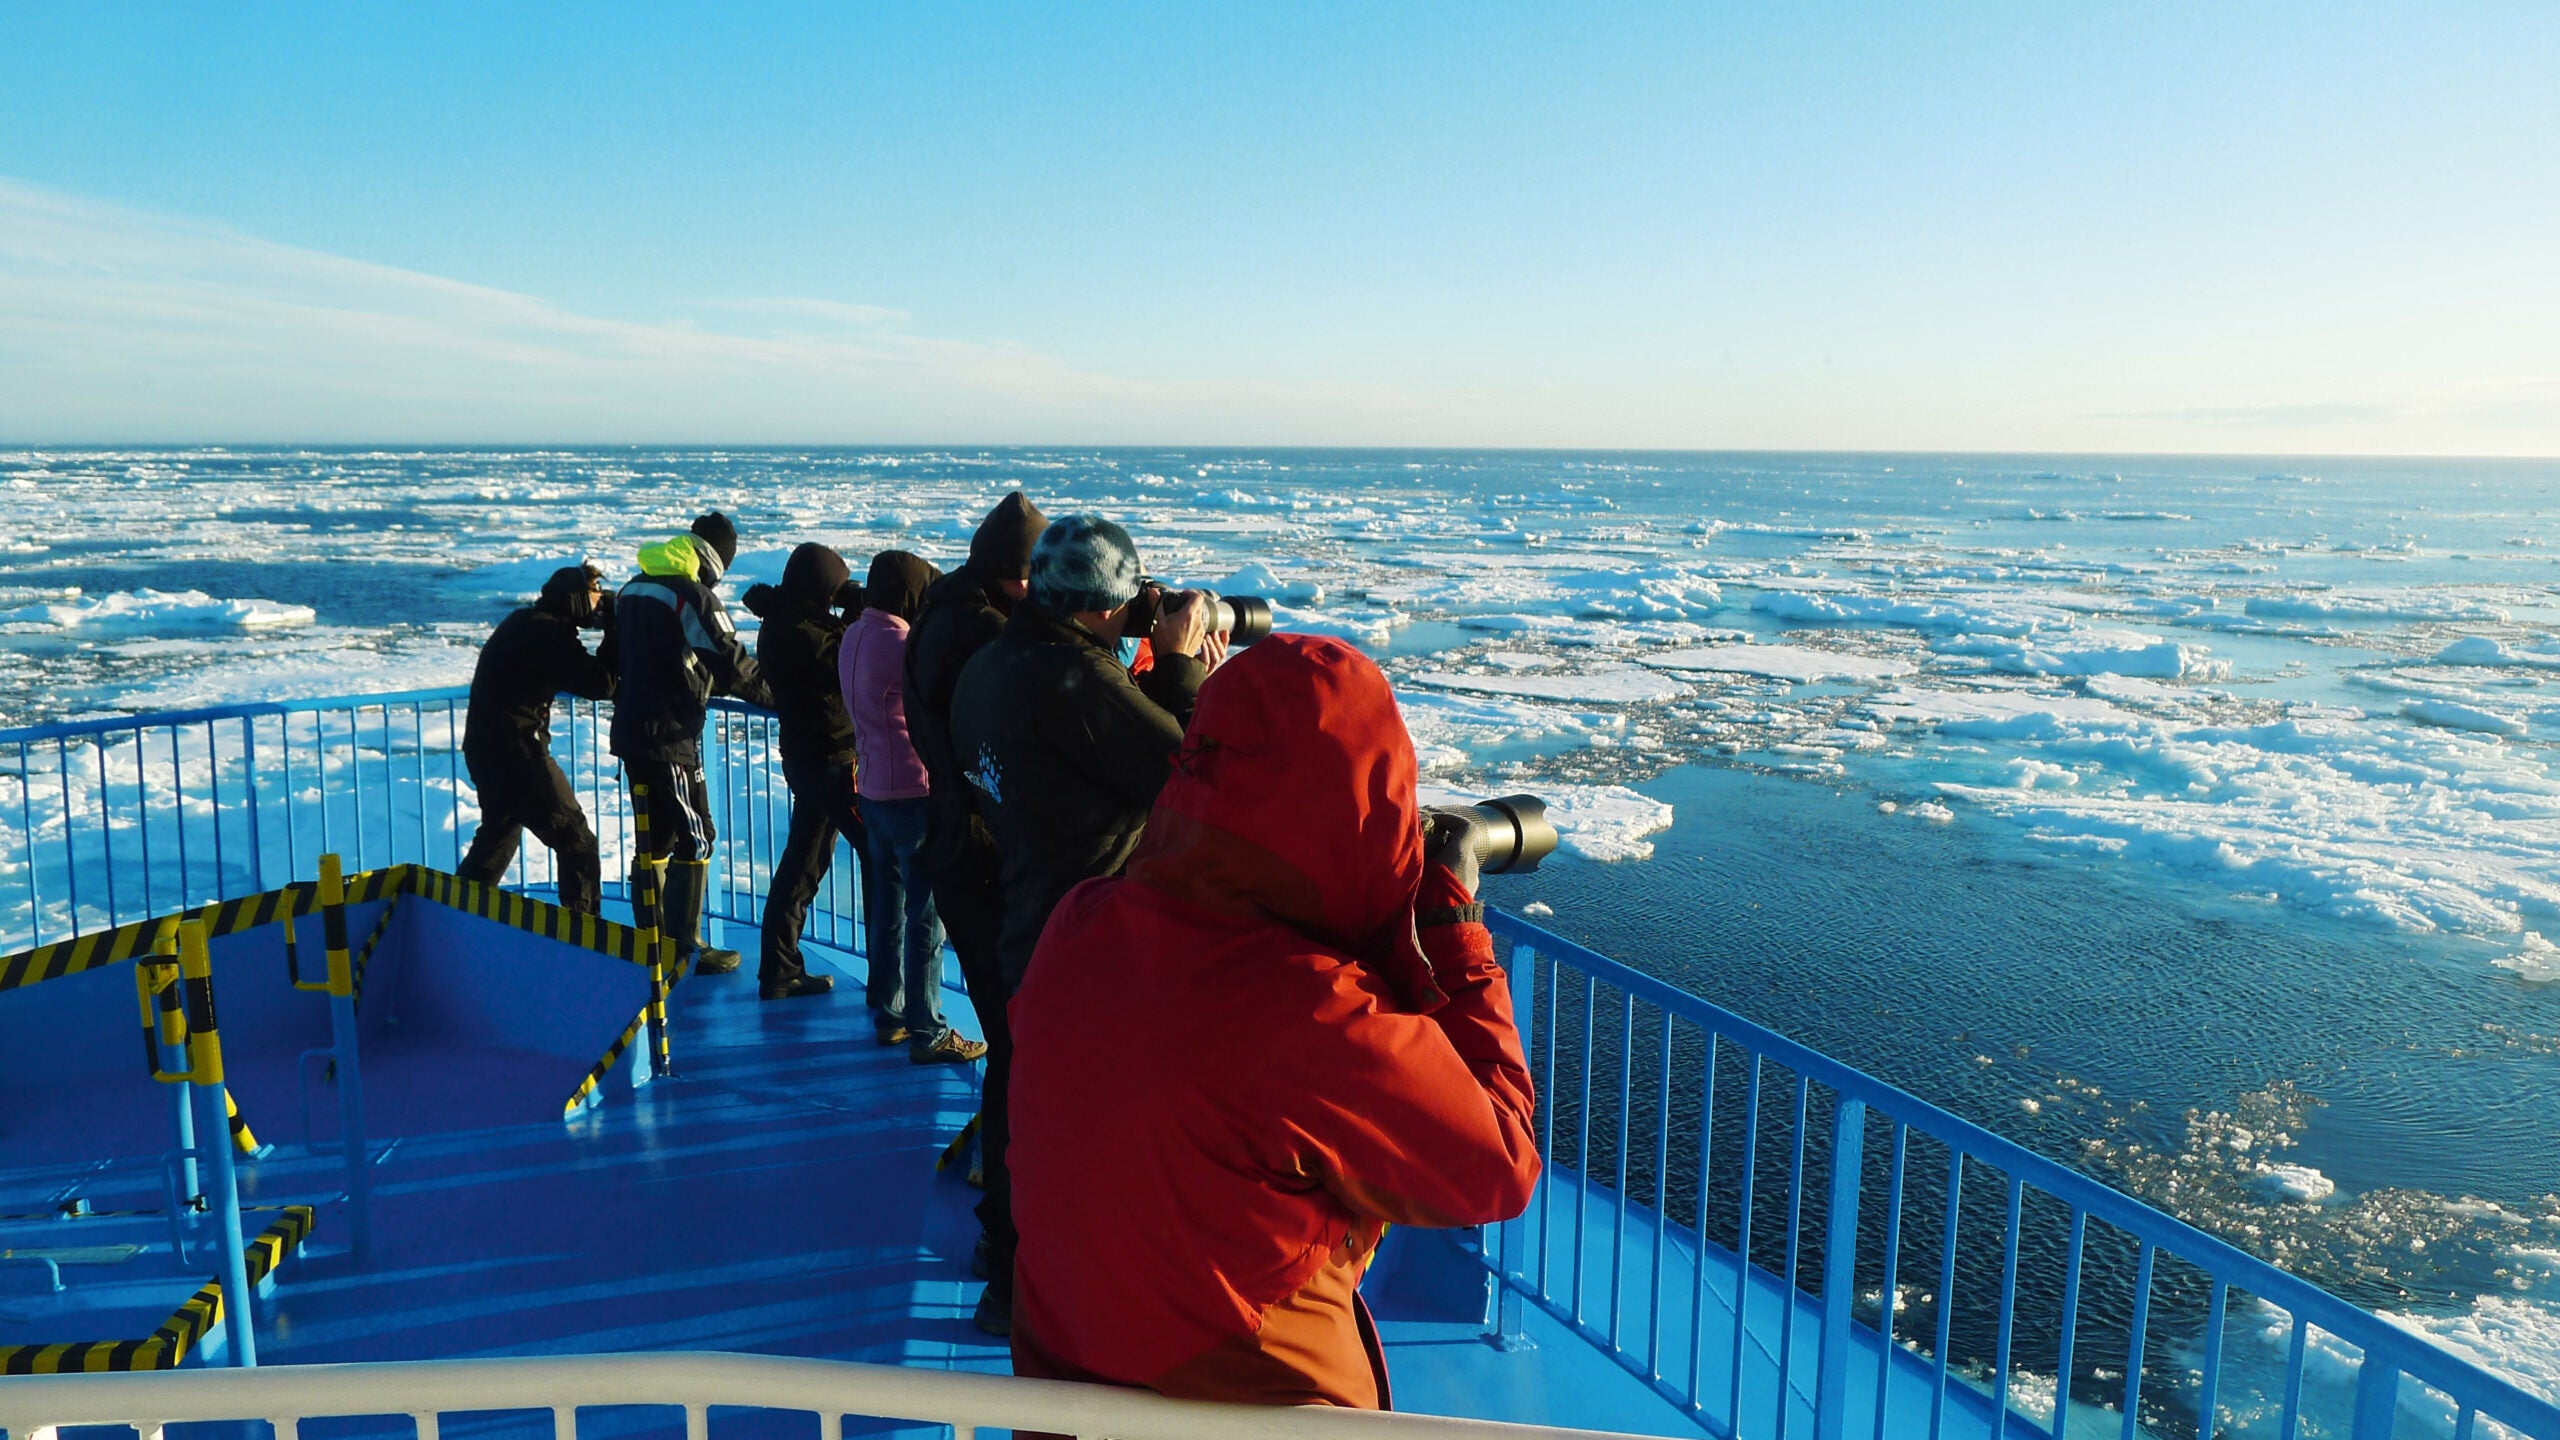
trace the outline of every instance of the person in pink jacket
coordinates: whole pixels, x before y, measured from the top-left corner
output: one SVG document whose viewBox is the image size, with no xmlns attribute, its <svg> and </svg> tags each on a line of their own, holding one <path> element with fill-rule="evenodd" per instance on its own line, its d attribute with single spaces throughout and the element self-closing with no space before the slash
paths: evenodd
<svg viewBox="0 0 2560 1440">
<path fill-rule="evenodd" d="M 924 840 L 929 790 L 926 770 L 909 736 L 903 693 L 903 664 L 909 628 L 935 571 L 921 558 L 899 550 L 875 555 L 866 580 L 863 610 L 844 635 L 839 654 L 839 681 L 855 733 L 858 801 L 873 861 L 885 892 L 870 912 L 880 918 L 868 940 L 868 963 L 878 982 L 869 992 L 884 999 L 874 1027 L 884 1045 L 904 1040 L 914 1063 L 968 1063 L 985 1055 L 985 1044 L 964 1038 L 947 1024 L 940 1011 L 942 931 L 930 887 L 914 870 L 915 853 Z"/>
</svg>

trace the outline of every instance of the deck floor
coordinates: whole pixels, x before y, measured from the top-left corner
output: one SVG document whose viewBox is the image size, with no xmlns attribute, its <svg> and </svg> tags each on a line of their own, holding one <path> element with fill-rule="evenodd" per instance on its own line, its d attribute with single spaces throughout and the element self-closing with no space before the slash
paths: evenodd
<svg viewBox="0 0 2560 1440">
<path fill-rule="evenodd" d="M 242 1170 L 245 1204 L 315 1204 L 319 1226 L 258 1309 L 261 1364 L 678 1349 L 741 1351 L 1003 1371 L 1007 1354 L 969 1323 L 979 1286 L 966 1276 L 977 1192 L 933 1162 L 977 1106 L 977 1067 L 910 1065 L 903 1049 L 874 1045 L 849 956 L 814 946 L 810 957 L 839 975 L 831 997 L 761 1003 L 749 973 L 689 979 L 670 1003 L 676 1077 L 637 1087 L 611 1083 L 602 1102 L 570 1119 L 375 1137 L 374 1250 L 365 1264 L 350 1256 L 338 1160 L 287 1147 Z M 1564 1321 L 1521 1306 L 1526 1346 L 1497 1347 L 1454 1295 L 1482 1282 L 1481 1266 L 1444 1236 L 1406 1231 L 1371 1279 L 1399 1409 L 1670 1436 L 1702 1434 L 1697 1422 Z M 74 1164 L 0 1164 L 1 1212 L 75 1185 L 100 1210 L 156 1203 L 156 1158 Z M 1617 1245 L 1611 1203 L 1589 1220 L 1590 1288 L 1615 1258 L 1630 1294 L 1652 1285 L 1649 1225 Z M 1778 1387 L 1772 1339 L 1785 1306 L 1775 1288 L 1755 1298 L 1744 1412 L 1771 1416 Z M 1730 1366 L 1732 1282 L 1709 1265 L 1706 1366 Z M 1893 1406 L 1894 1433 L 1927 1433 L 1925 1378 L 1916 1374 Z M 1793 1371 L 1791 1428 L 1810 1435 L 1810 1366 Z M 1665 1264 L 1684 1297 L 1696 1272 L 1696 1246 L 1674 1240 Z M 1944 1419 L 1949 1436 L 1987 1431 L 1985 1407 L 1955 1404 Z M 1690 1337 L 1681 1318 L 1662 1337 L 1662 1354 L 1685 1357 Z M 1854 1406 L 1851 1434 L 1873 1433 L 1872 1390 Z M 975 1026 L 966 997 L 951 992 L 946 1009 L 965 1030 Z M 1533 1218 L 1570 1212 L 1561 1183 Z M 656 1428 L 588 1422 L 582 1433 L 645 1433 Z M 1870 1338 L 1857 1357 L 1871 1377 L 1878 1350 Z M 378 1113 L 405 1113 L 385 1095 Z"/>
</svg>

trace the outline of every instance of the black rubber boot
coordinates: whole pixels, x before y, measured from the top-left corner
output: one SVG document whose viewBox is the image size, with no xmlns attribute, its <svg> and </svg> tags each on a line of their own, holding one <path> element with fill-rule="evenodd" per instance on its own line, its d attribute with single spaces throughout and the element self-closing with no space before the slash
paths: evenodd
<svg viewBox="0 0 2560 1440">
<path fill-rule="evenodd" d="M 665 899 L 663 905 L 664 933 L 674 945 L 679 957 L 690 957 L 692 971 L 701 974 L 719 974 L 738 970 L 742 959 L 737 951 L 704 947 L 700 941 L 701 925 L 706 907 L 709 865 L 707 861 L 674 861 L 667 866 Z"/>
</svg>

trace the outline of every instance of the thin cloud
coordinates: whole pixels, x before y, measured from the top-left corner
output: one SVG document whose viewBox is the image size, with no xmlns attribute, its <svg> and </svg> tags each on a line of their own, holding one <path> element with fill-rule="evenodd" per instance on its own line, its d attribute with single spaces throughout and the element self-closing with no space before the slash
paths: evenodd
<svg viewBox="0 0 2560 1440">
<path fill-rule="evenodd" d="M 961 341 L 910 332 L 899 310 L 809 297 L 760 297 L 716 302 L 705 309 L 792 322 L 759 328 L 603 320 L 527 295 L 266 241 L 225 229 L 0 181 L 0 433 L 42 438 L 344 438 L 515 435 L 564 439 L 918 437 L 1044 438 L 1090 430 L 1101 413 L 1196 430 L 1256 409 L 1318 422 L 1413 409 L 1419 397 L 1395 389 L 1131 380 L 1097 374 L 1021 345 Z"/>
</svg>

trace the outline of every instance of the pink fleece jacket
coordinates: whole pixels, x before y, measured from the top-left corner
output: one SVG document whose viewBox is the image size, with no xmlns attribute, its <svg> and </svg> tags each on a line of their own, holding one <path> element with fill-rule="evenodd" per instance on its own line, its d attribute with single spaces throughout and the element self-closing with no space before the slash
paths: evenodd
<svg viewBox="0 0 2560 1440">
<path fill-rule="evenodd" d="M 928 775 L 910 737 L 903 699 L 903 663 L 909 623 L 884 610 L 864 610 L 845 633 L 840 647 L 839 678 L 844 703 L 854 725 L 858 760 L 857 787 L 859 795 L 874 800 L 921 799 L 929 794 Z"/>
</svg>

